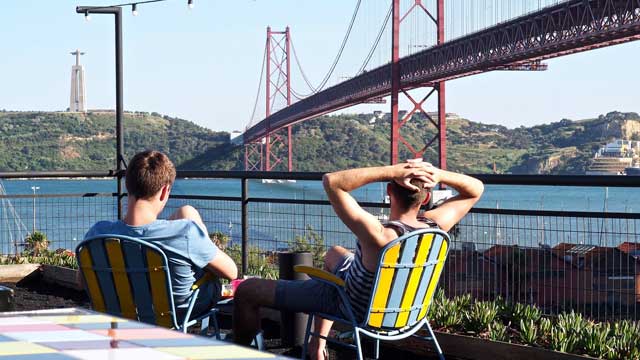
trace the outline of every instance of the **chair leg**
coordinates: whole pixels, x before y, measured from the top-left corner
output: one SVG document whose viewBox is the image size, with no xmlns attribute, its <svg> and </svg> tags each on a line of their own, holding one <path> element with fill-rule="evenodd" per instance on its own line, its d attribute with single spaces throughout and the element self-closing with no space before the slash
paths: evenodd
<svg viewBox="0 0 640 360">
<path fill-rule="evenodd" d="M 303 344 L 302 354 L 301 359 L 305 360 L 308 350 L 308 344 L 311 333 L 311 326 L 314 318 L 313 314 L 309 314 L 307 323 L 306 327 L 305 336 Z"/>
<path fill-rule="evenodd" d="M 200 335 L 204 336 L 207 335 L 208 330 L 209 326 L 209 317 L 205 317 L 207 318 L 203 318 L 200 322 Z"/>
<path fill-rule="evenodd" d="M 440 347 L 438 342 L 429 323 L 427 321 L 425 324 L 431 338 L 434 344 L 440 360 L 445 360 L 445 358 L 441 348 Z"/>
<path fill-rule="evenodd" d="M 253 345 L 260 351 L 264 351 L 265 349 L 264 340 L 264 336 L 262 330 L 261 330 L 255 335 L 254 340 L 251 345 Z"/>
<path fill-rule="evenodd" d="M 358 328 L 355 328 L 354 330 L 354 334 L 357 351 L 358 360 L 364 360 L 362 346 L 359 332 Z"/>
<path fill-rule="evenodd" d="M 375 341 L 374 359 L 379 359 L 379 353 L 380 341 L 381 340 L 377 339 Z"/>
<path fill-rule="evenodd" d="M 209 318 L 213 320 L 212 321 L 214 329 L 214 334 L 217 340 L 221 340 L 220 329 L 217 319 L 217 312 L 216 312 Z"/>
</svg>

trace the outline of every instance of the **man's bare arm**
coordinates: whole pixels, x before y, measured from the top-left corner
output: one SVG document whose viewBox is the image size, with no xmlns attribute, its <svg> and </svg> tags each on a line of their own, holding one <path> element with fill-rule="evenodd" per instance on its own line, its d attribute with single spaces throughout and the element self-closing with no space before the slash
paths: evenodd
<svg viewBox="0 0 640 360">
<path fill-rule="evenodd" d="M 425 216 L 431 219 L 437 223 L 442 230 L 448 231 L 464 217 L 473 206 L 480 198 L 484 190 L 484 186 L 482 182 L 472 177 L 465 175 L 435 168 L 436 167 L 427 167 L 431 173 L 431 177 L 436 183 L 440 182 L 455 189 L 458 193 L 458 195 L 450 199 L 435 209 L 425 212 Z"/>
<path fill-rule="evenodd" d="M 234 262 L 227 254 L 220 250 L 218 252 L 214 257 L 207 265 L 206 269 L 216 275 L 220 278 L 224 278 L 229 280 L 233 280 L 237 278 L 238 274 L 238 270 L 236 265 Z"/>
<path fill-rule="evenodd" d="M 382 242 L 382 236 L 383 227 L 379 220 L 361 207 L 349 192 L 370 183 L 388 181 L 396 181 L 402 185 L 419 190 L 409 183 L 410 179 L 415 178 L 425 179 L 428 174 L 425 170 L 418 166 L 404 163 L 392 166 L 374 167 L 353 169 L 325 174 L 323 178 L 323 185 L 336 214 L 351 231 L 362 241 Z"/>
</svg>

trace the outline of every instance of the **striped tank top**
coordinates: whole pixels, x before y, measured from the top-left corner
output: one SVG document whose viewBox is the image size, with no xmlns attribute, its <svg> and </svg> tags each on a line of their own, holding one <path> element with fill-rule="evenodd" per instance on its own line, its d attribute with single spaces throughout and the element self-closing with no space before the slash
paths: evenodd
<svg viewBox="0 0 640 360">
<path fill-rule="evenodd" d="M 360 243 L 358 242 L 353 262 L 346 272 L 345 281 L 345 291 L 355 316 L 357 322 L 365 321 L 365 317 L 369 309 L 372 293 L 375 273 L 371 272 L 364 267 L 362 260 L 362 255 Z M 396 231 L 399 237 L 416 229 L 399 221 L 391 221 L 383 223 L 383 227 L 390 228 Z M 436 223 L 429 219 L 422 218 L 421 220 L 431 227 L 436 228 L 438 227 Z M 348 313 L 341 303 L 340 310 L 346 315 Z"/>
</svg>

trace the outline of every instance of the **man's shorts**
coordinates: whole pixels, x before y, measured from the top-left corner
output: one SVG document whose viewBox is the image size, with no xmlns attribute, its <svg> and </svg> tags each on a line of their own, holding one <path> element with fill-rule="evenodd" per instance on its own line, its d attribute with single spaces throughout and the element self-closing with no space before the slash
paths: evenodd
<svg viewBox="0 0 640 360">
<path fill-rule="evenodd" d="M 218 281 L 209 281 L 200 288 L 200 292 L 193 309 L 192 310 L 191 318 L 204 314 L 213 308 L 220 299 L 221 295 L 221 283 Z M 179 322 L 181 322 L 185 315 L 188 308 L 188 302 L 180 304 L 176 304 L 176 315 Z"/>
<path fill-rule="evenodd" d="M 275 307 L 282 310 L 288 310 L 293 312 L 322 313 L 335 316 L 344 316 L 341 311 L 341 300 L 336 288 L 328 284 L 314 279 L 308 280 L 279 280 L 276 285 L 275 296 Z M 344 256 L 333 271 L 335 275 L 344 280 L 345 280 L 347 271 L 353 262 L 355 256 L 351 253 Z"/>
</svg>

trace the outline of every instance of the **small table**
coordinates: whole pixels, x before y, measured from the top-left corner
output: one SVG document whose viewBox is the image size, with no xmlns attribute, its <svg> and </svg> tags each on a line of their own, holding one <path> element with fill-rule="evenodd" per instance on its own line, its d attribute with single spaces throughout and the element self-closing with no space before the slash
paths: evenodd
<svg viewBox="0 0 640 360">
<path fill-rule="evenodd" d="M 154 360 L 193 359 L 286 359 L 275 355 L 217 340 L 184 333 L 134 321 L 111 316 L 84 309 L 71 308 L 37 311 L 0 313 L 0 359 L 30 360 L 35 359 L 59 360 L 66 359 L 84 359 L 137 360 L 150 359 Z"/>
</svg>

